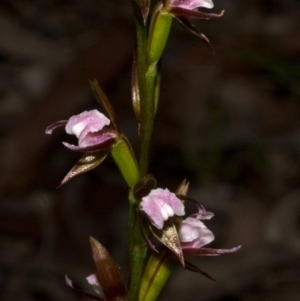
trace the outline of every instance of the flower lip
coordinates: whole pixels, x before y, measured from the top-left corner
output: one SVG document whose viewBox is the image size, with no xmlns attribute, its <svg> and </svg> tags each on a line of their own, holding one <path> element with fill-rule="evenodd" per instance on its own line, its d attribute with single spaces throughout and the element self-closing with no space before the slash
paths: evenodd
<svg viewBox="0 0 300 301">
<path fill-rule="evenodd" d="M 100 132 L 92 133 L 88 133 L 85 138 L 85 139 L 81 141 L 78 146 L 64 142 L 63 141 L 63 145 L 64 145 L 71 150 L 81 152 L 92 152 L 107 149 L 110 145 L 114 143 L 116 137 L 116 133 L 113 129 L 109 128 L 108 128 L 106 129 L 105 129 Z"/>
<path fill-rule="evenodd" d="M 152 190 L 148 195 L 142 198 L 142 202 L 140 204 L 140 208 L 146 215 L 149 219 L 152 225 L 159 229 L 163 229 L 164 222 L 174 215 L 181 216 L 185 215 L 184 207 L 180 199 L 176 197 L 175 193 L 171 193 L 168 189 L 157 188 Z"/>
<path fill-rule="evenodd" d="M 181 243 L 182 248 L 200 248 L 205 245 L 208 244 L 214 240 L 214 236 L 212 232 L 199 220 L 190 216 L 182 221 L 179 233 L 179 236 Z"/>
<path fill-rule="evenodd" d="M 82 139 L 89 133 L 94 133 L 99 131 L 103 129 L 105 126 L 110 124 L 110 120 L 103 114 L 101 113 L 97 110 L 93 110 L 89 111 L 85 111 L 77 115 L 72 116 L 68 121 L 65 128 L 67 133 L 70 134 L 74 134 L 79 140 L 79 144 Z"/>
</svg>

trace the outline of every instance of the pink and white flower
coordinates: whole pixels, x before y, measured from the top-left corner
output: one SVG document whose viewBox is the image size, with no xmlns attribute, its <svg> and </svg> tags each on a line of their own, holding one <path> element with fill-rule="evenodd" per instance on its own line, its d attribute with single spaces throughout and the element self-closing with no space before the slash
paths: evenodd
<svg viewBox="0 0 300 301">
<path fill-rule="evenodd" d="M 240 248 L 240 246 L 229 249 L 224 249 L 202 248 L 212 242 L 215 238 L 213 233 L 206 226 L 202 221 L 211 219 L 214 215 L 212 212 L 208 212 L 201 204 L 183 195 L 177 195 L 171 192 L 167 189 L 156 188 L 151 190 L 149 194 L 142 198 L 139 207 L 141 211 L 145 214 L 150 223 L 152 231 L 154 226 L 154 235 L 164 244 L 173 251 L 180 258 L 179 254 L 186 256 L 190 255 L 195 256 L 215 256 L 223 254 L 235 252 Z M 185 218 L 178 222 L 178 217 L 181 217 L 185 215 L 185 209 L 182 199 L 196 204 L 198 211 L 190 216 Z M 174 232 L 170 233 L 170 225 L 176 225 L 177 233 L 174 237 Z M 178 246 L 181 251 L 178 251 L 177 245 L 169 245 L 169 241 L 175 242 L 178 238 Z M 154 250 L 156 249 L 147 238 L 146 240 L 149 246 Z M 174 220 L 165 227 L 165 223 L 169 219 Z M 155 228 L 161 231 L 160 237 L 155 229 Z M 173 218 L 177 216 L 176 222 Z M 167 235 L 171 235 L 169 239 Z"/>
<path fill-rule="evenodd" d="M 178 198 L 177 198 L 175 194 L 166 189 L 157 188 L 152 190 L 147 196 L 143 197 L 140 206 L 140 210 L 146 214 L 152 225 L 159 229 L 163 229 L 164 222 L 175 215 L 179 216 L 183 216 L 185 214 L 183 202 Z"/>
<path fill-rule="evenodd" d="M 69 120 L 64 120 L 56 122 L 47 127 L 46 134 L 52 134 L 52 131 L 58 127 L 65 126 L 65 130 L 67 134 L 74 135 L 78 138 L 78 145 L 75 145 L 64 142 L 63 143 L 66 147 L 74 151 L 84 152 L 91 151 L 89 152 L 96 151 L 107 149 L 114 141 L 117 136 L 117 132 L 114 128 L 109 126 L 111 121 L 103 114 L 96 110 L 89 111 L 85 111 L 80 114 L 72 116 Z"/>
</svg>

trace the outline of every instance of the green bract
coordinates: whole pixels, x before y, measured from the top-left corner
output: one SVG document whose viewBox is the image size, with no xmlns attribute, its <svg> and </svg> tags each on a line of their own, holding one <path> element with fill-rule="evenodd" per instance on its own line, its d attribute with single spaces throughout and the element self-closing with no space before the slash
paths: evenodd
<svg viewBox="0 0 300 301">
<path fill-rule="evenodd" d="M 154 11 L 151 19 L 149 35 L 148 42 L 148 61 L 149 65 L 156 64 L 160 59 L 167 42 L 172 23 L 172 17 L 167 10 L 165 10 L 162 3 L 158 3 Z"/>
</svg>

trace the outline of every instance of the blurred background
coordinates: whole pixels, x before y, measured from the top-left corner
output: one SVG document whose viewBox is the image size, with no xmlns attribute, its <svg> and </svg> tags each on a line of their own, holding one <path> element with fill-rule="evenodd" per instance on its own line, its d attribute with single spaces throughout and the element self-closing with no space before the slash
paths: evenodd
<svg viewBox="0 0 300 301">
<path fill-rule="evenodd" d="M 190 260 L 216 278 L 216 283 L 178 267 L 159 300 L 209 301 L 300 300 L 300 46 L 300 2 L 296 0 L 215 0 L 214 12 L 227 11 L 221 19 L 210 21 L 194 21 L 195 26 L 208 36 L 216 51 L 214 56 L 203 42 L 187 32 L 174 20 L 169 42 L 163 57 L 161 95 L 152 152 L 151 172 L 155 174 L 161 187 L 173 190 L 185 178 L 191 182 L 189 195 L 201 203 L 216 216 L 205 224 L 215 233 L 216 239 L 210 247 L 229 248 L 242 244 L 242 249 L 238 253 L 215 258 L 201 257 Z M 109 250 L 121 267 L 124 275 L 128 276 L 126 236 L 127 188 L 110 158 L 96 169 L 73 180 L 60 189 L 56 189 L 61 180 L 81 156 L 63 147 L 61 141 L 70 141 L 62 129 L 49 136 L 44 135 L 45 128 L 53 122 L 92 108 L 100 108 L 89 88 L 88 79 L 97 79 L 111 100 L 119 116 L 122 130 L 137 149 L 137 126 L 131 106 L 130 73 L 132 54 L 134 47 L 134 27 L 130 1 L 111 0 L 0 0 L 0 301 L 35 301 L 84 300 L 66 287 L 64 280 L 65 273 L 81 288 L 91 291 L 85 283 L 85 277 L 94 272 L 88 238 L 91 234 Z"/>
</svg>

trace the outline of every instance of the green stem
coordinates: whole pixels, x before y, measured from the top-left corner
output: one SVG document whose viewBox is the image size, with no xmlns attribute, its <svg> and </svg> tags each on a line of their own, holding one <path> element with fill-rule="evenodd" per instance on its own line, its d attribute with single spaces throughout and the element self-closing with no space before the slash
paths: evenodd
<svg viewBox="0 0 300 301">
<path fill-rule="evenodd" d="M 140 165 L 140 173 L 141 177 L 145 176 L 148 172 L 149 162 L 149 156 L 150 146 L 153 129 L 153 123 L 155 106 L 154 101 L 155 82 L 156 82 L 158 73 L 156 64 L 149 66 L 148 62 L 147 51 L 148 44 L 147 43 L 147 28 L 140 20 L 136 19 L 137 39 L 137 59 L 138 77 L 138 81 L 140 96 Z"/>
<path fill-rule="evenodd" d="M 137 57 L 138 79 L 140 98 L 140 163 L 139 168 L 140 178 L 148 174 L 149 160 L 149 152 L 153 128 L 153 122 L 155 106 L 154 101 L 155 82 L 157 75 L 157 67 L 153 66 L 149 68 L 147 58 L 147 28 L 140 20 L 136 19 L 137 39 Z M 133 301 L 138 301 L 140 286 L 145 260 L 147 253 L 147 247 L 143 238 L 141 231 L 137 213 L 137 206 L 131 191 L 129 198 L 130 203 L 129 214 L 129 248 L 131 272 L 130 270 L 131 277 L 128 295 L 128 300 Z"/>
<path fill-rule="evenodd" d="M 140 288 L 140 284 L 142 276 L 143 271 L 144 263 L 147 253 L 147 247 L 141 232 L 140 226 L 137 213 L 137 206 L 131 190 L 130 189 L 129 198 L 129 243 L 130 265 L 130 282 L 128 296 L 128 301 L 137 301 L 138 299 Z"/>
</svg>

